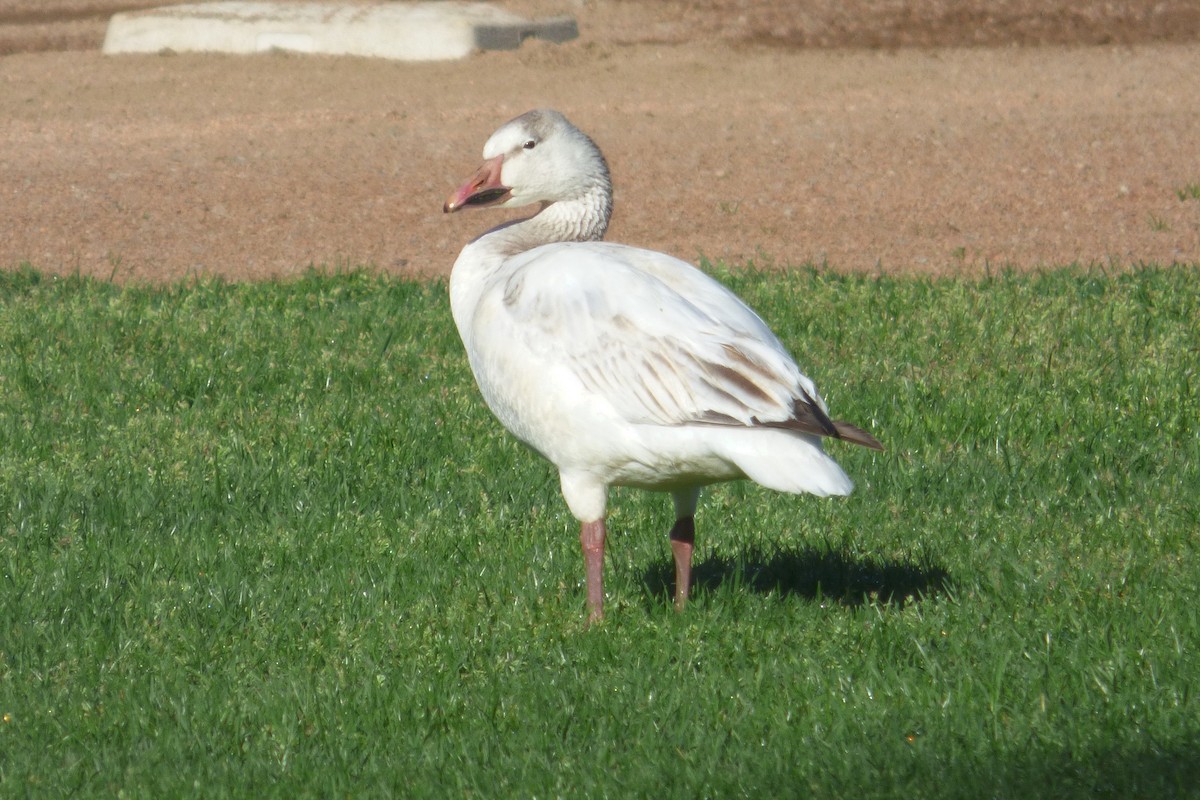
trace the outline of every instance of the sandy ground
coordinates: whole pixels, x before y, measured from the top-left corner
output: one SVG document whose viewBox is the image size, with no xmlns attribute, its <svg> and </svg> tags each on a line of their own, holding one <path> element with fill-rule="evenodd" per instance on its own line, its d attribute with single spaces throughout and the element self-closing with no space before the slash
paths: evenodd
<svg viewBox="0 0 1200 800">
<path fill-rule="evenodd" d="M 516 52 L 481 53 L 461 62 L 421 64 L 275 54 L 252 57 L 206 55 L 102 56 L 96 49 L 110 10 L 153 3 L 92 0 L 0 0 L 0 268 L 28 261 L 40 269 L 141 281 L 216 274 L 239 280 L 288 275 L 310 267 L 372 266 L 392 273 L 445 274 L 465 240 L 505 216 L 497 211 L 442 215 L 443 198 L 476 167 L 483 141 L 501 122 L 533 106 L 556 106 L 592 135 L 610 159 L 618 209 L 608 238 L 674 253 L 781 265 L 814 261 L 839 270 L 966 274 L 1006 266 L 1026 268 L 1079 261 L 1123 265 L 1200 259 L 1200 164 L 1200 5 L 1187 2 L 1041 4 L 1033 14 L 1018 3 L 862 2 L 858 17 L 838 3 L 695 2 L 511 2 L 503 5 L 535 15 L 567 10 L 580 20 L 581 39 L 561 46 L 530 42 Z"/>
</svg>

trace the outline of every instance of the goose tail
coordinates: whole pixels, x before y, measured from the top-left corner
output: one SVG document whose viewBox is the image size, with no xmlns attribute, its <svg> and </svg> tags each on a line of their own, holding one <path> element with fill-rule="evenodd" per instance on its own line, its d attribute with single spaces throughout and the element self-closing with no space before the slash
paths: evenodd
<svg viewBox="0 0 1200 800">
<path fill-rule="evenodd" d="M 796 494 L 806 493 L 818 496 L 846 496 L 854 490 L 854 483 L 835 460 L 825 453 L 817 436 L 802 434 L 775 429 L 741 429 L 721 431 L 714 443 L 722 457 L 733 463 L 750 479 L 768 488 Z"/>
</svg>

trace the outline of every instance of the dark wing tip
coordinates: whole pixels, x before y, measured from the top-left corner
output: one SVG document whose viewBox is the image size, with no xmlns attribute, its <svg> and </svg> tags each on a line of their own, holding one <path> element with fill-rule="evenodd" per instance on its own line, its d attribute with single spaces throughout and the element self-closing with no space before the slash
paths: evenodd
<svg viewBox="0 0 1200 800">
<path fill-rule="evenodd" d="M 836 432 L 835 438 L 860 445 L 874 450 L 883 451 L 884 447 L 875 437 L 858 427 L 849 423 L 840 420 L 832 422 Z"/>
</svg>

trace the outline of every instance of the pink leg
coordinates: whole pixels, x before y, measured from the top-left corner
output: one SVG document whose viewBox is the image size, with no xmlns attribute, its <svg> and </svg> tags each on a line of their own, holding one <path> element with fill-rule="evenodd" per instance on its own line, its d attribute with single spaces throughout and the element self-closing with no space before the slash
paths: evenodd
<svg viewBox="0 0 1200 800">
<path fill-rule="evenodd" d="M 691 579 L 691 569 L 695 534 L 694 517 L 688 516 L 677 519 L 670 533 L 671 548 L 674 556 L 676 581 L 674 602 L 677 611 L 681 611 L 685 607 L 688 597 Z"/>
<path fill-rule="evenodd" d="M 589 624 L 597 622 L 603 618 L 603 562 L 606 531 L 604 518 L 593 522 L 582 524 L 580 536 L 585 565 L 588 617 Z"/>
</svg>

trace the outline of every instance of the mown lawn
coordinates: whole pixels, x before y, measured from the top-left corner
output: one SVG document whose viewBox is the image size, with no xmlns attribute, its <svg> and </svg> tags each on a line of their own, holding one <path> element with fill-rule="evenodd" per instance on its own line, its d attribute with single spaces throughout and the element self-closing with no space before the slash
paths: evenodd
<svg viewBox="0 0 1200 800">
<path fill-rule="evenodd" d="M 623 490 L 612 501 L 605 624 L 586 630 L 577 528 L 560 499 L 553 470 L 502 432 L 479 400 L 450 320 L 444 286 L 345 273 L 277 283 L 124 287 L 19 269 L 0 273 L 0 797 L 711 797 L 968 798 L 1196 796 L 1200 778 L 1200 426 L 1200 266 L 1113 272 L 1075 268 L 979 281 L 903 279 L 717 269 L 777 330 L 841 417 L 864 424 L 888 445 L 884 454 L 830 445 L 860 488 L 846 501 L 784 496 L 741 483 L 712 489 L 701 503 L 695 600 L 681 616 L 670 608 L 669 501 Z"/>
</svg>

